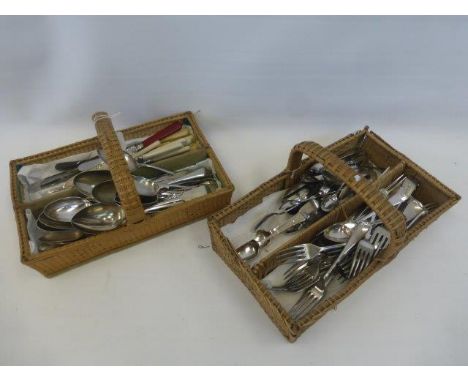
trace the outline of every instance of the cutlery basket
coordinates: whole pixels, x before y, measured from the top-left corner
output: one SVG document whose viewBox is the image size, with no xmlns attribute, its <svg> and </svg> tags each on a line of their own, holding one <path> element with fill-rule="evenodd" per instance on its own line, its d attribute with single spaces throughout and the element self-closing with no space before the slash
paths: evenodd
<svg viewBox="0 0 468 382">
<path fill-rule="evenodd" d="M 121 147 L 109 116 L 102 111 L 93 116 L 97 133 L 97 137 L 31 156 L 10 161 L 11 191 L 12 201 L 17 224 L 20 245 L 21 261 L 46 276 L 52 276 L 62 271 L 118 249 L 151 237 L 163 232 L 207 216 L 229 204 L 234 188 L 216 155 L 198 126 L 193 113 L 187 112 L 128 128 L 122 131 L 123 137 L 127 140 L 148 136 L 178 121 L 187 119 L 191 125 L 194 138 L 198 143 L 199 150 L 212 160 L 212 165 L 221 184 L 219 188 L 211 193 L 177 205 L 153 215 L 146 215 L 134 185 L 133 179 L 126 164 Z M 19 169 L 25 165 L 45 163 L 75 155 L 89 152 L 101 147 L 107 159 L 107 163 L 121 203 L 126 215 L 126 224 L 114 230 L 87 237 L 65 245 L 33 254 L 30 248 L 25 211 L 43 207 L 48 200 L 27 202 L 22 198 L 21 185 L 17 177 Z"/>
<path fill-rule="evenodd" d="M 391 261 L 408 242 L 414 238 L 425 228 L 459 200 L 459 196 L 405 156 L 393 148 L 367 127 L 357 132 L 349 135 L 325 148 L 313 142 L 301 142 L 292 149 L 286 169 L 237 201 L 212 215 L 208 221 L 213 248 L 248 289 L 283 335 L 291 342 L 295 341 L 305 330 L 365 282 L 369 277 Z M 390 245 L 378 255 L 369 266 L 356 277 L 350 280 L 334 296 L 326 297 L 319 304 L 300 319 L 295 320 L 275 297 L 274 293 L 267 289 L 261 281 L 263 277 L 278 265 L 275 261 L 275 253 L 290 246 L 308 242 L 329 225 L 347 219 L 360 207 L 367 206 L 374 210 L 391 235 Z M 355 193 L 351 197 L 343 201 L 339 206 L 304 229 L 291 236 L 287 241 L 252 267 L 237 255 L 235 248 L 222 230 L 223 226 L 231 223 L 262 202 L 265 197 L 277 191 L 285 189 L 297 183 L 302 173 L 315 162 L 320 163 L 330 172 L 346 184 Z M 423 203 L 435 203 L 436 207 L 407 231 L 405 217 L 383 197 L 380 188 L 387 185 L 400 174 L 407 174 L 419 184 L 414 196 Z M 390 168 L 384 174 L 372 182 L 356 177 L 356 173 L 339 156 L 353 149 L 363 150 L 369 159 L 381 168 Z"/>
</svg>

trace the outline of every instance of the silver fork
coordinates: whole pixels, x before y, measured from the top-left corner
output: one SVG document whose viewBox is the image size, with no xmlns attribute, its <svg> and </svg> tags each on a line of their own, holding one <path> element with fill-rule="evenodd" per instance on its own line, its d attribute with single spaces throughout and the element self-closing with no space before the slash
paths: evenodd
<svg viewBox="0 0 468 382">
<path fill-rule="evenodd" d="M 304 244 L 288 248 L 279 253 L 279 267 L 293 263 L 287 268 L 282 275 L 282 282 L 278 285 L 274 285 L 265 278 L 264 283 L 271 291 L 283 291 L 296 292 L 311 286 L 317 279 L 320 275 L 318 274 L 331 265 L 329 257 L 332 256 L 334 250 L 340 250 L 345 244 L 341 242 L 340 244 L 323 247 L 311 244 Z"/>
<path fill-rule="evenodd" d="M 390 239 L 390 232 L 382 226 L 377 226 L 374 230 L 369 241 L 361 240 L 357 247 L 347 277 L 352 278 L 356 276 L 368 266 L 381 250 L 385 249 L 389 245 Z M 427 214 L 432 209 L 436 207 L 436 203 L 429 203 L 425 205 L 413 198 L 410 198 L 403 210 L 403 213 L 407 221 L 407 229 L 411 228 L 419 219 Z"/>
<path fill-rule="evenodd" d="M 335 277 L 332 277 L 334 271 L 337 266 L 347 255 L 354 247 L 367 233 L 371 229 L 372 225 L 367 222 L 360 222 L 353 231 L 349 239 L 341 252 L 327 271 L 314 285 L 305 291 L 289 312 L 293 319 L 297 320 L 308 312 L 322 300 L 326 292 L 326 289 L 330 282 Z"/>
<path fill-rule="evenodd" d="M 326 288 L 329 284 L 332 278 L 324 279 L 323 277 L 309 289 L 305 291 L 298 301 L 291 309 L 289 312 L 293 319 L 297 320 L 321 301 L 325 294 Z"/>
<path fill-rule="evenodd" d="M 358 243 L 358 244 L 354 253 L 349 271 L 347 273 L 349 278 L 353 278 L 359 274 L 363 269 L 367 267 L 380 249 L 378 245 L 372 243 L 364 239 Z"/>
<path fill-rule="evenodd" d="M 387 229 L 380 225 L 373 229 L 371 236 L 369 240 L 370 243 L 379 247 L 379 250 L 383 250 L 388 247 L 388 246 L 390 242 L 390 233 Z"/>
<path fill-rule="evenodd" d="M 314 244 L 309 243 L 305 243 L 287 248 L 277 253 L 275 257 L 280 263 L 293 263 L 311 260 L 313 258 L 319 254 L 327 252 L 332 252 L 336 250 L 341 249 L 345 246 L 345 243 L 341 243 L 322 247 Z"/>
<path fill-rule="evenodd" d="M 311 286 L 317 279 L 319 275 L 319 271 L 326 265 L 327 261 L 326 256 L 319 256 L 326 253 L 329 254 L 336 250 L 342 249 L 345 245 L 344 243 L 322 247 L 313 244 L 307 243 L 288 248 L 278 253 L 276 257 L 280 264 L 293 264 L 283 273 L 283 282 L 279 285 L 274 286 L 269 282 L 264 283 L 271 291 L 283 291 L 296 292 Z M 327 269 L 330 265 L 328 263 Z"/>
<path fill-rule="evenodd" d="M 272 285 L 269 283 L 264 283 L 270 290 L 277 292 L 297 292 L 309 287 L 315 283 L 320 275 L 320 267 L 321 260 L 320 256 L 316 256 L 315 258 L 309 261 L 301 262 L 292 265 L 283 275 L 284 279 L 282 285 Z"/>
</svg>

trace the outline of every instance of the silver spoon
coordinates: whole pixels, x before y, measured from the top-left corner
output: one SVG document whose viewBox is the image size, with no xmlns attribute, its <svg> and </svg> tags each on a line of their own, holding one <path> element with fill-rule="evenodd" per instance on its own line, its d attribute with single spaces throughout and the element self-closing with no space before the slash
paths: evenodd
<svg viewBox="0 0 468 382">
<path fill-rule="evenodd" d="M 114 229 L 124 224 L 126 220 L 124 209 L 117 204 L 111 205 L 107 205 L 98 203 L 90 206 L 82 210 L 72 217 L 72 224 L 76 227 L 85 231 L 86 232 L 95 233 L 113 230 Z"/>
<path fill-rule="evenodd" d="M 92 197 L 97 201 L 104 204 L 115 204 L 117 195 L 117 191 L 114 183 L 111 179 L 103 182 L 96 185 L 92 190 Z"/>
<path fill-rule="evenodd" d="M 67 230 L 48 230 L 42 229 L 38 226 L 38 240 L 44 243 L 49 244 L 64 244 L 75 241 L 83 237 L 84 233 L 80 230 L 76 228 L 72 228 Z"/>
<path fill-rule="evenodd" d="M 334 224 L 326 228 L 323 232 L 325 238 L 332 241 L 339 243 L 345 242 L 350 236 L 355 227 L 360 221 L 373 220 L 377 217 L 376 213 L 372 211 L 371 213 L 365 214 L 361 212 L 357 217 L 353 217 L 347 221 Z M 396 207 L 410 198 L 416 187 L 416 185 L 411 179 L 404 177 L 406 178 L 400 178 L 396 184 L 392 183 L 387 189 L 382 189 L 381 192 L 387 197 L 390 204 Z M 394 189 L 390 192 L 391 194 L 389 197 L 389 189 Z"/>
<path fill-rule="evenodd" d="M 93 197 L 93 189 L 98 185 L 104 182 L 112 180 L 112 176 L 110 172 L 106 170 L 100 171 L 89 171 L 83 172 L 79 174 L 75 177 L 73 181 L 74 185 L 78 191 L 82 194 L 87 197 Z"/>
<path fill-rule="evenodd" d="M 86 199 L 79 197 L 73 196 L 71 197 L 61 198 L 50 203 L 44 208 L 43 212 L 46 217 L 53 220 L 60 222 L 71 222 L 72 218 L 80 211 L 90 206 L 91 206 L 91 202 Z"/>
<path fill-rule="evenodd" d="M 37 225 L 41 228 L 47 230 L 67 230 L 72 228 L 72 227 L 71 223 L 61 222 L 56 221 L 45 216 L 43 212 L 38 216 L 37 223 Z"/>
<path fill-rule="evenodd" d="M 357 224 L 354 220 L 349 220 L 344 222 L 334 224 L 326 228 L 323 232 L 324 237 L 329 240 L 338 243 L 343 243 L 347 242 Z"/>
<path fill-rule="evenodd" d="M 126 162 L 130 172 L 132 172 L 136 170 L 137 169 L 139 165 L 132 155 L 125 151 L 122 153 L 124 154 L 124 158 Z"/>
</svg>

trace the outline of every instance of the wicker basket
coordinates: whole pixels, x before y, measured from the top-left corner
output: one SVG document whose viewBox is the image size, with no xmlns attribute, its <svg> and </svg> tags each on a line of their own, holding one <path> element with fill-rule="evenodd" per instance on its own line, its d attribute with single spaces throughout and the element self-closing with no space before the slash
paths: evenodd
<svg viewBox="0 0 468 382">
<path fill-rule="evenodd" d="M 51 276 L 99 256 L 148 238 L 160 233 L 207 216 L 229 204 L 234 188 L 217 157 L 204 136 L 191 112 L 183 113 L 122 130 L 125 140 L 147 136 L 179 120 L 188 119 L 192 127 L 194 136 L 203 151 L 212 160 L 214 168 L 223 187 L 207 195 L 178 205 L 154 215 L 145 215 L 143 208 L 127 166 L 110 118 L 107 113 L 99 112 L 94 115 L 97 137 L 32 156 L 11 161 L 10 166 L 12 200 L 17 223 L 20 244 L 21 262 L 37 270 L 46 276 Z M 39 163 L 45 163 L 72 155 L 89 152 L 100 147 L 103 148 L 122 206 L 126 212 L 127 224 L 115 230 L 79 240 L 63 246 L 31 255 L 25 213 L 26 209 L 36 210 L 43 207 L 47 199 L 29 203 L 23 201 L 17 175 L 18 170 L 24 165 Z"/>
<path fill-rule="evenodd" d="M 338 141 L 326 148 L 311 142 L 304 142 L 297 145 L 292 149 L 286 169 L 233 204 L 226 207 L 209 218 L 209 226 L 213 248 L 250 291 L 280 331 L 292 343 L 309 327 L 367 280 L 370 276 L 392 260 L 404 246 L 444 212 L 458 201 L 460 197 L 402 154 L 394 149 L 374 133 L 365 128 Z M 314 236 L 332 223 L 342 221 L 364 205 L 371 207 L 377 214 L 391 234 L 391 243 L 366 269 L 355 278 L 351 280 L 336 294 L 326 299 L 300 320 L 294 320 L 260 280 L 276 266 L 275 253 L 284 248 L 311 240 Z M 252 268 L 236 254 L 235 248 L 223 233 L 220 227 L 233 222 L 247 211 L 262 202 L 263 198 L 296 183 L 303 172 L 314 162 L 321 162 L 325 168 L 345 182 L 356 193 L 340 206 L 310 226 L 294 235 L 291 239 L 261 261 Z M 404 172 L 419 183 L 414 196 L 423 203 L 433 202 L 437 204 L 437 208 L 420 220 L 407 231 L 404 216 L 389 204 L 379 191 L 380 187 L 387 185 L 393 179 Z M 355 174 L 338 156 L 359 146 L 377 166 L 384 168 L 390 167 L 390 171 L 372 183 L 364 179 L 356 181 Z M 309 157 L 303 160 L 303 154 Z"/>
</svg>

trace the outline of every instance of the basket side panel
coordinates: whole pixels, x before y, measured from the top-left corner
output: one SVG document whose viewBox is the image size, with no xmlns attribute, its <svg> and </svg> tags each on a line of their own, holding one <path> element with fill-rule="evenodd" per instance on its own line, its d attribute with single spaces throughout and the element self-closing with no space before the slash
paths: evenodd
<svg viewBox="0 0 468 382">
<path fill-rule="evenodd" d="M 205 217 L 229 203 L 233 191 L 228 190 L 216 192 L 208 196 L 173 207 L 154 216 L 149 216 L 141 223 L 125 226 L 113 231 L 108 232 L 61 247 L 30 258 L 26 264 L 32 267 L 47 276 L 52 276 L 69 268 L 85 262 L 115 250 L 126 247 L 164 232 Z"/>
</svg>

